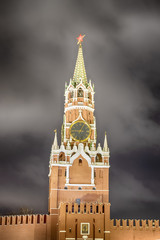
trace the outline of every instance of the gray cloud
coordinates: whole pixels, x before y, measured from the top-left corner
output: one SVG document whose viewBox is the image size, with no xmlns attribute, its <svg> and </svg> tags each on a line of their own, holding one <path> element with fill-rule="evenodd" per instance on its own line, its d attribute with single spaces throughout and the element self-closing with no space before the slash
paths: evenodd
<svg viewBox="0 0 160 240">
<path fill-rule="evenodd" d="M 20 1 L 13 4 L 3 5 L 3 13 L 1 17 L 0 56 L 0 75 L 1 83 L 0 106 L 1 110 L 0 119 L 0 130 L 3 147 L 1 162 L 5 173 L 12 177 L 12 184 L 6 179 L 2 188 L 3 196 L 0 200 L 1 205 L 7 207 L 10 203 L 3 204 L 8 198 L 12 204 L 17 198 L 22 200 L 17 201 L 17 205 L 26 204 L 34 206 L 35 199 L 38 199 L 41 194 L 41 187 L 44 191 L 48 186 L 48 165 L 50 149 L 53 138 L 53 129 L 58 128 L 59 137 L 62 120 L 64 103 L 64 91 L 65 81 L 69 82 L 70 77 L 72 77 L 77 55 L 76 37 L 80 33 L 86 33 L 83 49 L 88 78 L 95 82 L 96 100 L 96 110 L 98 141 L 103 144 L 104 130 L 108 131 L 108 140 L 111 152 L 111 167 L 115 169 L 116 174 L 111 169 L 112 189 L 111 194 L 114 207 L 120 213 L 120 209 L 116 200 L 123 193 L 123 199 L 126 204 L 121 206 L 122 212 L 125 206 L 127 210 L 132 212 L 132 201 L 136 202 L 138 210 L 145 201 L 144 196 L 148 198 L 148 202 L 156 202 L 154 193 L 152 197 L 152 189 L 159 184 L 158 173 L 150 172 L 153 178 L 152 182 L 147 182 L 149 188 L 143 185 L 147 178 L 145 173 L 142 178 L 137 180 L 138 175 L 131 169 L 126 169 L 128 162 L 133 163 L 134 159 L 129 160 L 131 155 L 135 152 L 135 158 L 143 161 L 141 166 L 138 162 L 134 170 L 143 170 L 145 163 L 145 152 L 154 154 L 155 148 L 159 149 L 160 135 L 159 125 L 160 87 L 159 83 L 160 73 L 159 67 L 160 57 L 159 4 L 156 0 L 151 2 L 141 1 L 128 1 L 100 1 L 83 1 L 79 2 L 71 1 L 58 1 L 50 2 L 38 1 L 30 2 Z M 139 186 L 134 193 L 139 197 L 135 198 L 126 185 Z M 117 168 L 118 163 L 117 158 L 122 155 L 124 159 L 119 172 Z M 123 182 L 121 188 L 113 178 L 114 174 Z M 47 193 L 43 198 L 43 210 L 47 204 Z M 16 181 L 24 183 L 16 190 Z M 157 161 L 155 169 L 159 167 L 158 156 L 154 156 Z M 14 159 L 13 172 L 9 167 L 12 162 Z M 151 158 L 146 161 L 151 164 Z M 3 160 L 6 156 L 7 164 Z M 4 179 L 4 173 L 0 177 Z M 117 188 L 123 190 L 117 192 Z M 26 192 L 23 197 L 24 188 Z M 142 198 L 140 192 L 144 193 Z M 113 211 L 115 217 L 117 212 Z"/>
</svg>

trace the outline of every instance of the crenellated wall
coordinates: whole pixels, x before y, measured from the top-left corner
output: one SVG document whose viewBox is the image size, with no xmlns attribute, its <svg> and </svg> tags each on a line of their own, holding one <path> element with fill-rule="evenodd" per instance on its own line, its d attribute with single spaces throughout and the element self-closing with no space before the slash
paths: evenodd
<svg viewBox="0 0 160 240">
<path fill-rule="evenodd" d="M 113 218 L 110 222 L 110 240 L 159 240 L 160 238 L 160 229 L 159 220 L 139 220 L 141 219 L 136 220 L 132 219 L 133 220 L 127 219 L 123 220 L 125 219 L 120 220 L 117 219 L 113 220 Z"/>
<path fill-rule="evenodd" d="M 11 240 L 9 239 L 16 240 L 22 240 L 20 239 L 27 240 L 37 240 L 35 239 L 41 240 L 45 240 L 49 239 L 50 231 L 47 226 L 49 226 L 50 219 L 50 215 L 20 215 L 16 216 L 6 216 L 0 217 L 0 240 Z"/>
<path fill-rule="evenodd" d="M 110 220 L 110 203 L 103 204 L 93 203 L 61 203 L 59 207 L 59 211 L 57 213 L 58 221 L 58 225 L 56 221 L 56 227 L 58 228 L 54 229 L 55 222 L 54 218 L 55 214 L 47 215 L 28 215 L 8 216 L 0 217 L 0 240 L 44 240 L 54 240 L 77 239 L 82 239 L 81 230 L 81 223 L 89 223 L 90 227 L 90 233 L 87 239 L 116 240 L 160 240 L 160 225 L 159 220 L 144 220 L 114 219 Z"/>
</svg>

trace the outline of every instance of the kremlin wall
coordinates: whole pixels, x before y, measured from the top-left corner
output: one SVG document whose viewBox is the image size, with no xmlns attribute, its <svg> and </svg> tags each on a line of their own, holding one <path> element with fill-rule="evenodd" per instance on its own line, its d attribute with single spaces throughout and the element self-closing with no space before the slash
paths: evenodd
<svg viewBox="0 0 160 240">
<path fill-rule="evenodd" d="M 82 239 L 82 237 L 79 230 L 81 221 L 89 222 L 91 227 L 90 231 L 90 235 L 88 239 L 94 239 L 127 240 L 158 240 L 160 235 L 160 229 L 159 220 L 118 220 L 110 220 L 109 223 L 110 234 L 109 238 L 105 238 L 104 234 L 105 228 L 105 213 L 103 209 L 103 205 L 90 204 L 86 204 L 86 209 L 84 208 L 84 204 L 77 205 L 79 204 L 74 203 L 74 208 L 72 203 L 63 203 L 60 205 L 59 214 L 60 223 L 57 227 L 57 231 L 52 233 L 51 220 L 51 215 L 36 215 L 6 216 L 0 218 L 0 240 L 22 240 L 40 240 L 57 239 L 61 240 L 68 239 Z M 55 238 L 51 238 L 52 235 Z"/>
<path fill-rule="evenodd" d="M 160 240 L 160 229 L 159 220 L 147 220 L 111 219 L 110 216 L 109 185 L 110 153 L 107 139 L 107 135 L 105 132 L 103 148 L 96 142 L 97 138 L 96 119 L 94 115 L 95 106 L 94 97 L 94 86 L 90 79 L 88 82 L 85 68 L 82 47 L 84 35 L 77 38 L 79 47 L 75 69 L 73 77 L 68 84 L 65 84 L 65 100 L 63 121 L 61 131 L 61 143 L 59 147 L 58 143 L 56 129 L 51 151 L 49 165 L 49 189 L 48 204 L 48 214 L 42 215 L 30 215 L 8 216 L 0 217 L 0 240 L 78 240 L 82 239 L 95 240 Z"/>
</svg>

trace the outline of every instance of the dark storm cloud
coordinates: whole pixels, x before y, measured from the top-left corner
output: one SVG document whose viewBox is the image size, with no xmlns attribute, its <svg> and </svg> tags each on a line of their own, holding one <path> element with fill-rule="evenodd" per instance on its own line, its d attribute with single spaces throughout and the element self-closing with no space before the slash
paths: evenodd
<svg viewBox="0 0 160 240">
<path fill-rule="evenodd" d="M 50 149 L 47 147 L 46 140 L 39 137 L 33 137 L 26 134 L 22 136 L 14 136 L 14 139 L 4 138 L 1 147 L 1 163 L 0 174 L 1 178 L 0 193 L 1 191 L 0 204 L 1 208 L 12 209 L 14 210 L 24 206 L 38 211 L 46 211 L 47 206 L 45 201 L 43 199 L 43 195 L 48 196 L 48 185 L 47 181 L 48 169 L 48 159 L 46 159 L 46 148 L 49 154 Z"/>
<path fill-rule="evenodd" d="M 83 45 L 87 75 L 95 84 L 95 100 L 98 138 L 98 142 L 103 143 L 104 130 L 108 131 L 108 140 L 111 153 L 111 191 L 112 217 L 146 217 L 145 213 L 151 204 L 155 206 L 149 214 L 153 217 L 158 206 L 159 193 L 157 191 L 160 182 L 158 170 L 160 166 L 159 162 L 160 122 L 160 52 L 159 1 L 129 1 L 125 0 L 119 1 L 85 1 L 19 1 L 5 2 L 1 8 L 0 35 L 0 73 L 1 85 L 0 104 L 1 112 L 0 116 L 1 152 L 1 172 L 0 176 L 1 188 L 0 204 L 3 210 L 9 208 L 9 206 L 20 207 L 25 205 L 38 211 L 47 211 L 48 185 L 48 165 L 50 150 L 53 138 L 53 129 L 58 127 L 58 134 L 60 138 L 60 128 L 62 121 L 64 101 L 64 87 L 73 74 L 77 53 L 76 38 L 79 33 L 86 34 L 86 38 Z"/>
</svg>

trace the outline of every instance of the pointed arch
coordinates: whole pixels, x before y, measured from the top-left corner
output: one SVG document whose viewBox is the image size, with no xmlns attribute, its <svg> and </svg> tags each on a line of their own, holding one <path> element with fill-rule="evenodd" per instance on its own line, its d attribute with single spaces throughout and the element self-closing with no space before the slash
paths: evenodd
<svg viewBox="0 0 160 240">
<path fill-rule="evenodd" d="M 99 153 L 97 153 L 96 158 L 96 162 L 102 162 L 102 155 Z"/>
<path fill-rule="evenodd" d="M 78 90 L 78 97 L 84 97 L 84 92 L 82 88 L 80 87 Z"/>
<path fill-rule="evenodd" d="M 65 154 L 62 150 L 59 154 L 59 161 L 65 161 Z"/>
</svg>

